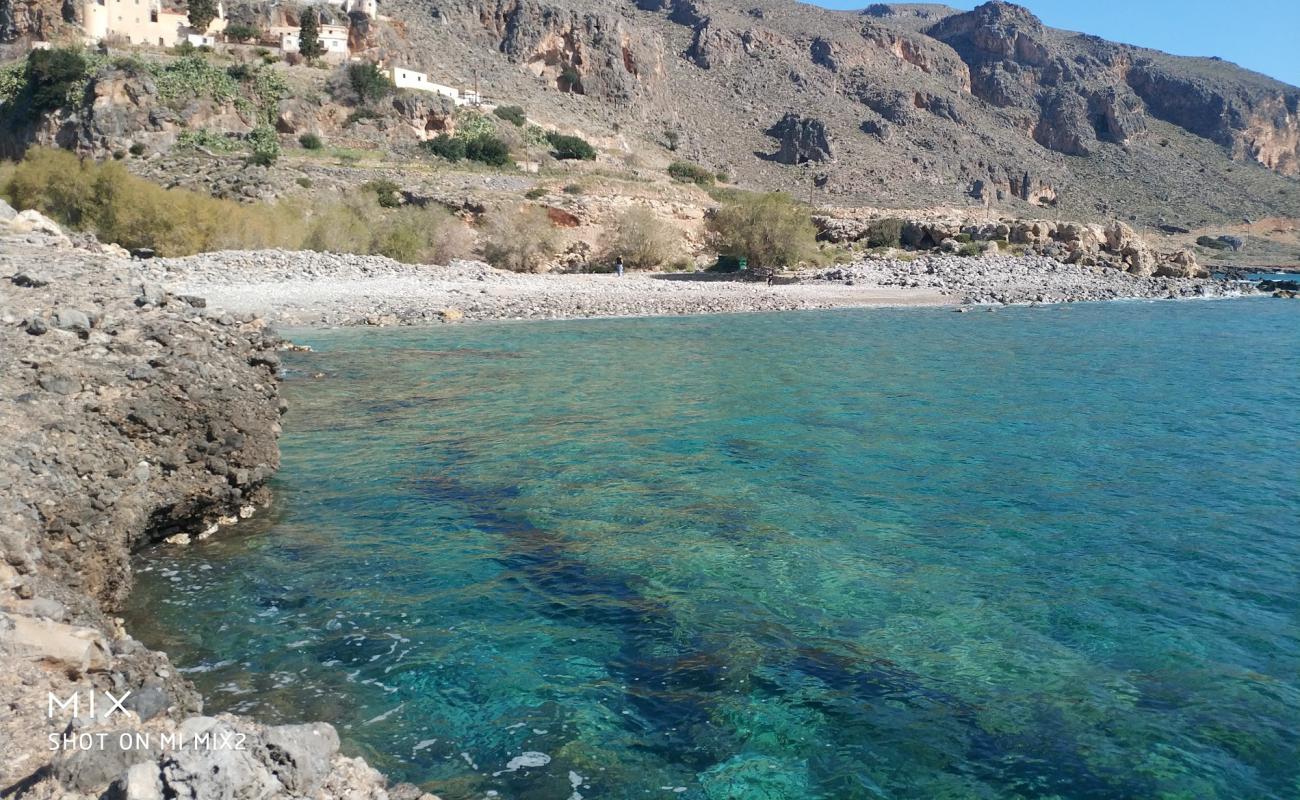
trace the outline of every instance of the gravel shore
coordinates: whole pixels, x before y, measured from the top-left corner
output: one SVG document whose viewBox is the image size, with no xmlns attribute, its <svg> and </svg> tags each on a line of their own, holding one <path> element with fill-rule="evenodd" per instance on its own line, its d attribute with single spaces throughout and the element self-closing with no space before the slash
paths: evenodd
<svg viewBox="0 0 1300 800">
<path fill-rule="evenodd" d="M 143 266 L 149 276 L 176 293 L 203 295 L 214 305 L 234 313 L 257 312 L 282 325 L 384 325 L 466 320 L 535 319 L 665 315 L 890 306 L 933 306 L 984 303 L 1064 302 L 1136 298 L 1177 298 L 1234 296 L 1251 291 L 1232 281 L 1140 277 L 1102 267 L 1071 266 L 1040 256 L 976 258 L 931 255 L 909 261 L 878 259 L 791 275 L 776 285 L 702 273 L 684 274 L 630 273 L 621 278 L 603 274 L 518 274 L 497 270 L 478 262 L 454 261 L 448 266 L 411 266 L 380 257 L 280 251 L 228 251 L 175 259 L 157 259 Z"/>
</svg>

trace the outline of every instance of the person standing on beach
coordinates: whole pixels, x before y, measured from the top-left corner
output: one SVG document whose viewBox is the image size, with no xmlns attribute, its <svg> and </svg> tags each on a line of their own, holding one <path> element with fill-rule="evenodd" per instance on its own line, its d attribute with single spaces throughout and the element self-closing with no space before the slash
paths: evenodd
<svg viewBox="0 0 1300 800">
<path fill-rule="evenodd" d="M 621 255 L 616 257 L 615 264 L 615 269 L 617 276 L 622 277 L 624 273 L 624 263 Z"/>
</svg>

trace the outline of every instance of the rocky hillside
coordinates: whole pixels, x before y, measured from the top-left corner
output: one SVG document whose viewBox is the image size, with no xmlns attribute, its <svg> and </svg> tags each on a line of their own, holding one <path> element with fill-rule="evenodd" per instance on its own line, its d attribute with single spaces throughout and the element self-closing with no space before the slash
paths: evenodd
<svg viewBox="0 0 1300 800">
<path fill-rule="evenodd" d="M 1300 212 L 1300 90 L 1216 59 L 1179 57 L 1046 27 L 1025 8 L 993 1 L 964 14 L 940 5 L 874 5 L 861 12 L 838 12 L 782 0 L 395 0 L 384 7 L 396 22 L 372 30 L 373 54 L 423 69 L 449 83 L 479 81 L 488 96 L 525 105 L 533 113 L 612 135 L 632 152 L 647 142 L 676 143 L 677 155 L 726 171 L 749 184 L 790 189 L 832 204 L 1057 206 L 1076 215 L 1130 217 L 1193 227 L 1208 222 Z"/>
</svg>

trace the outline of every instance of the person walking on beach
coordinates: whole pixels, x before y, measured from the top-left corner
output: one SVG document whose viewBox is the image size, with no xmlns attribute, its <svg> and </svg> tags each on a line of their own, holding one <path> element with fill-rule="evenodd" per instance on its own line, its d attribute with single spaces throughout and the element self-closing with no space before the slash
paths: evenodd
<svg viewBox="0 0 1300 800">
<path fill-rule="evenodd" d="M 615 269 L 617 276 L 622 277 L 624 273 L 624 263 L 621 255 L 616 257 L 615 264 Z"/>
</svg>

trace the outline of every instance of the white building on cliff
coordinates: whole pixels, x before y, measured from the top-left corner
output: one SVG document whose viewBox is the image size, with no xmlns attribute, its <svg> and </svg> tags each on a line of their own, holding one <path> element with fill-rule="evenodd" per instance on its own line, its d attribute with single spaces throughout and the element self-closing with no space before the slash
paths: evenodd
<svg viewBox="0 0 1300 800">
<path fill-rule="evenodd" d="M 111 37 L 122 37 L 128 44 L 164 47 L 173 47 L 187 40 L 196 45 L 213 44 L 216 36 L 226 28 L 223 4 L 218 3 L 217 16 L 204 31 L 197 31 L 189 23 L 187 10 L 165 7 L 160 0 L 83 0 L 83 33 L 88 42 L 95 43 Z"/>
</svg>

